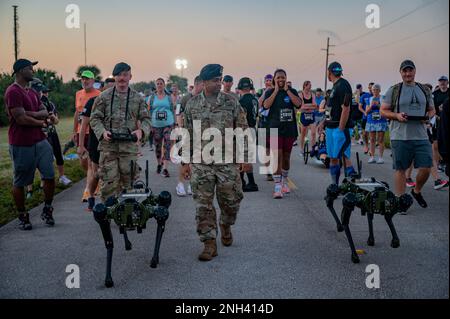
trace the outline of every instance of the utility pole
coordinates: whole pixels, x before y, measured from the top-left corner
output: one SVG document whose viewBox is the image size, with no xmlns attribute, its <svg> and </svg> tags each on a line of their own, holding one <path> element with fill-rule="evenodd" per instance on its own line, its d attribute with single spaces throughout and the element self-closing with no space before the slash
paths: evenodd
<svg viewBox="0 0 450 319">
<path fill-rule="evenodd" d="M 322 51 L 326 51 L 326 57 L 325 74 L 325 83 L 324 88 L 325 86 L 325 92 L 327 91 L 328 77 L 328 72 L 329 56 L 335 55 L 331 53 L 330 52 L 330 47 L 335 47 L 335 45 L 330 45 L 330 39 L 328 36 L 327 41 L 327 47 L 326 49 L 322 49 Z"/>
<path fill-rule="evenodd" d="M 18 49 L 19 44 L 18 35 L 18 27 L 19 29 L 18 21 L 18 17 L 17 10 L 18 6 L 17 5 L 13 5 L 14 13 L 14 20 L 13 18 L 14 24 L 14 45 L 15 61 L 19 60 L 18 59 L 19 47 Z"/>
<path fill-rule="evenodd" d="M 87 42 L 86 27 L 86 23 L 84 23 L 84 65 L 87 65 Z"/>
</svg>

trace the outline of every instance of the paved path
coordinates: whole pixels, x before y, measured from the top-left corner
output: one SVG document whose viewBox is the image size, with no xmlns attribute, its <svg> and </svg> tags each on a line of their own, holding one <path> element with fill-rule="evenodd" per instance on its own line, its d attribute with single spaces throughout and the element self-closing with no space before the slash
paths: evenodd
<svg viewBox="0 0 450 319">
<path fill-rule="evenodd" d="M 430 181 L 423 192 L 430 205 L 426 211 L 415 204 L 407 216 L 396 216 L 394 220 L 401 240 L 401 247 L 395 250 L 389 246 L 391 237 L 383 218 L 376 216 L 374 224 L 376 240 L 376 247 L 367 247 L 367 220 L 355 213 L 351 222 L 356 247 L 366 251 L 358 265 L 351 263 L 348 246 L 344 234 L 335 232 L 335 225 L 322 200 L 329 181 L 328 171 L 313 162 L 305 166 L 299 156 L 297 146 L 294 150 L 291 178 L 298 188 L 289 197 L 277 201 L 272 199 L 272 184 L 257 176 L 261 192 L 245 195 L 234 231 L 235 243 L 230 249 L 219 245 L 219 256 L 209 263 L 200 263 L 196 258 L 202 247 L 195 232 L 194 204 L 192 198 L 174 198 L 161 248 L 159 268 L 153 270 L 149 267 L 153 246 L 156 226 L 152 219 L 143 234 L 130 233 L 130 238 L 133 243 L 133 250 L 126 253 L 122 237 L 114 225 L 115 247 L 113 265 L 114 289 L 106 289 L 103 285 L 106 253 L 98 224 L 79 201 L 84 184 L 80 183 L 56 197 L 54 205 L 57 225 L 53 228 L 46 228 L 39 218 L 41 206 L 31 212 L 34 228 L 32 232 L 23 232 L 16 229 L 16 220 L 0 229 L 0 298 L 449 298 L 449 191 L 434 191 Z M 176 177 L 165 179 L 155 174 L 154 153 L 145 152 L 145 156 L 151 159 L 151 186 L 155 192 L 168 190 L 175 194 Z M 392 172 L 388 150 L 387 163 L 383 165 L 364 165 L 364 176 L 376 176 L 392 184 Z M 68 289 L 65 285 L 67 264 L 76 264 L 81 268 L 81 289 Z M 365 269 L 368 264 L 377 264 L 380 268 L 381 289 L 367 290 Z M 170 170 L 175 177 L 174 165 Z"/>
</svg>

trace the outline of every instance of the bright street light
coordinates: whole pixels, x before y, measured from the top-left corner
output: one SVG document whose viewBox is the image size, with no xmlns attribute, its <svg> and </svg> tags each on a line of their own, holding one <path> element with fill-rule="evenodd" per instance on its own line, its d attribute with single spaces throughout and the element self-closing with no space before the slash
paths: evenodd
<svg viewBox="0 0 450 319">
<path fill-rule="evenodd" d="M 181 71 L 181 77 L 183 77 L 183 70 L 188 68 L 187 67 L 188 63 L 186 59 L 176 59 L 175 64 L 176 68 Z"/>
</svg>

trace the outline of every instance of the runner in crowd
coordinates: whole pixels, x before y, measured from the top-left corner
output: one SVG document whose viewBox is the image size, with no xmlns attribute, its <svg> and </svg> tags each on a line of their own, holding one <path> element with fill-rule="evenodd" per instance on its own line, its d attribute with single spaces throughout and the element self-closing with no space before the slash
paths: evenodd
<svg viewBox="0 0 450 319">
<path fill-rule="evenodd" d="M 39 62 L 32 62 L 26 59 L 18 59 L 13 66 L 13 75 L 16 81 L 6 89 L 4 98 L 6 109 L 10 124 L 8 134 L 9 151 L 13 164 L 14 172 L 12 192 L 15 204 L 19 214 L 19 226 L 21 230 L 28 231 L 32 229 L 29 214 L 26 209 L 24 188 L 32 183 L 34 178 L 36 169 L 40 172 L 43 181 L 44 201 L 44 206 L 41 217 L 48 226 L 54 226 L 53 209 L 52 205 L 55 187 L 53 160 L 53 149 L 47 140 L 43 130 L 49 124 L 54 124 L 55 118 L 54 114 L 50 116 L 35 90 L 29 88 L 29 84 L 33 79 L 34 72 L 33 67 Z"/>
<path fill-rule="evenodd" d="M 165 82 L 162 78 L 156 79 L 156 93 L 149 98 L 149 108 L 151 116 L 153 138 L 155 146 L 155 152 L 158 165 L 157 166 L 157 174 L 161 174 L 165 177 L 170 177 L 168 170 L 168 164 L 170 160 L 170 152 L 172 144 L 170 137 L 175 121 L 173 99 L 167 94 L 166 89 Z"/>
<path fill-rule="evenodd" d="M 330 118 L 325 121 L 326 130 L 327 153 L 330 158 L 330 173 L 332 182 L 339 185 L 341 171 L 340 160 L 344 157 L 345 176 L 351 176 L 357 174 L 351 162 L 351 131 L 354 126 L 350 116 L 350 108 L 353 94 L 351 86 L 348 81 L 343 78 L 343 70 L 341 64 L 337 62 L 332 62 L 328 68 L 328 78 L 333 84 L 333 88 L 328 103 L 330 110 Z"/>
<path fill-rule="evenodd" d="M 287 74 L 283 69 L 279 69 L 274 72 L 273 84 L 274 88 L 266 91 L 264 98 L 263 107 L 269 110 L 268 119 L 270 128 L 278 129 L 278 135 L 274 136 L 270 136 L 269 141 L 270 147 L 278 157 L 278 166 L 273 177 L 275 182 L 273 197 L 280 200 L 285 194 L 289 194 L 290 190 L 288 186 L 288 178 L 290 166 L 290 158 L 293 145 L 298 136 L 298 132 L 295 117 L 296 112 L 301 106 L 303 102 L 296 91 L 288 87 L 287 82 Z"/>
<path fill-rule="evenodd" d="M 267 91 L 273 89 L 273 74 L 267 74 L 264 78 L 264 88 L 261 93 L 261 95 L 258 100 L 259 105 L 260 109 L 259 108 L 258 124 L 258 128 L 266 129 L 266 156 L 270 156 L 269 135 L 270 130 L 268 117 L 269 113 L 269 109 L 265 109 L 263 106 L 264 98 Z M 274 181 L 273 175 L 269 173 L 266 177 L 266 181 Z M 270 163 L 266 163 L 267 168 Z"/>
<path fill-rule="evenodd" d="M 366 131 L 367 119 L 367 114 L 366 109 L 369 104 L 370 99 L 373 95 L 372 88 L 374 84 L 375 83 L 369 83 L 368 90 L 370 91 L 366 92 L 361 92 L 361 94 L 359 102 L 359 111 L 363 113 L 362 124 L 362 136 L 364 147 L 364 153 L 368 155 L 369 149 L 369 141 L 368 132 Z"/>
<path fill-rule="evenodd" d="M 370 98 L 369 103 L 366 107 L 365 112 L 367 115 L 367 123 L 365 129 L 365 131 L 369 133 L 370 137 L 370 157 L 368 161 L 369 164 L 377 163 L 378 164 L 383 164 L 384 162 L 383 156 L 385 147 L 385 140 L 384 142 L 385 133 L 388 129 L 388 124 L 386 119 L 382 117 L 380 112 L 381 102 L 381 86 L 378 84 L 374 84 L 372 87 L 372 92 L 373 96 Z M 375 152 L 377 144 L 379 149 L 379 155 L 377 159 L 375 159 Z"/>
<path fill-rule="evenodd" d="M 73 132 L 73 139 L 77 146 L 77 148 L 80 144 L 80 132 L 81 128 L 80 121 L 81 123 L 80 115 L 84 108 L 88 100 L 99 95 L 100 91 L 94 88 L 95 76 L 93 72 L 89 70 L 82 71 L 81 77 L 82 89 L 76 92 L 75 103 L 74 123 Z M 89 183 L 92 179 L 91 175 L 92 173 L 90 169 L 90 162 L 89 158 L 86 152 L 83 157 L 80 157 L 80 163 L 87 175 L 86 184 L 82 197 L 82 202 L 87 202 L 89 197 Z M 84 145 L 88 145 L 88 131 L 87 129 L 84 141 Z"/>
<path fill-rule="evenodd" d="M 88 190 L 89 194 L 87 211 L 92 211 L 95 205 L 95 200 L 96 192 L 98 191 L 99 179 L 98 171 L 99 167 L 100 152 L 98 150 L 99 141 L 93 131 L 89 124 L 92 110 L 96 97 L 92 97 L 86 104 L 83 110 L 80 114 L 81 118 L 80 143 L 77 151 L 80 157 L 82 157 L 86 154 L 88 154 L 90 161 L 90 169 L 92 173 L 88 182 L 89 188 Z M 115 85 L 115 78 L 107 78 L 101 91 L 107 90 Z M 86 133 L 89 129 L 88 138 L 88 144 L 84 144 Z"/>
<path fill-rule="evenodd" d="M 317 88 L 315 92 L 315 103 L 317 107 L 316 111 L 314 113 L 315 122 L 314 124 L 316 128 L 316 136 L 318 136 L 320 135 L 319 128 L 320 124 L 323 120 L 325 115 L 325 112 L 321 112 L 320 109 L 322 102 L 325 98 L 323 95 L 323 92 L 321 88 Z"/>
<path fill-rule="evenodd" d="M 181 162 L 180 165 L 179 176 L 179 180 L 178 184 L 176 188 L 176 192 L 178 196 L 183 197 L 187 195 L 192 195 L 192 189 L 190 181 L 191 175 L 190 165 L 186 163 Z M 202 92 L 204 88 L 203 82 L 199 76 L 195 76 L 193 88 L 190 93 L 189 93 L 182 98 L 180 104 L 180 108 L 179 115 L 181 122 L 179 127 L 184 127 L 184 114 L 186 106 L 188 102 L 192 97 L 196 96 Z M 187 188 L 185 188 L 185 183 L 187 183 Z"/>
<path fill-rule="evenodd" d="M 311 133 L 311 145 L 315 145 L 316 141 L 316 136 L 315 113 L 318 110 L 316 102 L 315 97 L 311 91 L 311 81 L 305 81 L 303 85 L 303 89 L 299 96 L 302 100 L 302 105 L 299 111 L 300 113 L 300 124 L 299 122 L 300 130 L 300 156 L 303 157 L 303 154 L 305 142 L 305 138 L 307 137 L 309 129 Z"/>
<path fill-rule="evenodd" d="M 256 139 L 256 126 L 258 110 L 258 101 L 254 95 L 250 92 L 254 89 L 253 82 L 250 78 L 246 77 L 239 80 L 238 87 L 241 93 L 241 97 L 239 102 L 246 112 L 247 116 L 247 121 L 249 128 L 253 130 L 255 141 Z M 243 188 L 243 192 L 254 192 L 258 191 L 258 186 L 255 181 L 253 171 L 253 165 L 249 164 L 249 170 L 246 172 L 240 172 L 240 176 L 242 181 Z M 244 175 L 246 174 L 248 179 L 248 184 L 245 180 Z"/>
<path fill-rule="evenodd" d="M 223 83 L 222 81 L 223 88 L 223 92 L 231 95 L 238 100 L 239 100 L 239 94 L 234 92 L 231 90 L 233 85 L 233 77 L 229 75 L 225 75 L 223 78 Z"/>
<path fill-rule="evenodd" d="M 431 92 L 427 87 L 415 81 L 416 73 L 416 67 L 413 61 L 409 60 L 404 60 L 400 67 L 400 72 L 403 82 L 393 86 L 386 93 L 381 109 L 381 115 L 386 118 L 391 120 L 390 127 L 390 134 L 393 159 L 393 164 L 395 172 L 395 191 L 398 196 L 405 194 L 406 176 L 405 171 L 414 163 L 414 167 L 418 169 L 415 188 L 411 190 L 411 194 L 422 208 L 426 208 L 428 205 L 421 193 L 423 187 L 428 180 L 433 162 L 431 145 L 428 137 L 426 124 L 422 121 L 412 120 L 408 120 L 408 115 L 417 110 L 422 110 L 430 118 L 435 115 L 434 104 Z"/>
</svg>

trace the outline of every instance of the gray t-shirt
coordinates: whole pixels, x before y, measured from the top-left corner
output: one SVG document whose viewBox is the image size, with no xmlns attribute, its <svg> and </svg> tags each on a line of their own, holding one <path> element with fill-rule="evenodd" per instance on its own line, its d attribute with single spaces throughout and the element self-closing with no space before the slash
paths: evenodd
<svg viewBox="0 0 450 319">
<path fill-rule="evenodd" d="M 410 121 L 402 123 L 391 119 L 390 126 L 390 140 L 428 140 L 427 129 L 426 125 L 420 121 Z M 399 101 L 399 105 L 400 111 L 408 114 L 409 108 L 417 108 L 419 103 L 421 109 L 426 108 L 426 100 L 428 99 L 429 108 L 434 107 L 434 103 L 431 94 L 427 97 L 422 90 L 417 84 L 413 86 L 411 85 L 403 84 Z M 392 105 L 392 100 L 393 86 L 386 93 L 384 100 L 384 103 Z M 397 112 L 397 109 L 392 111 Z"/>
</svg>

